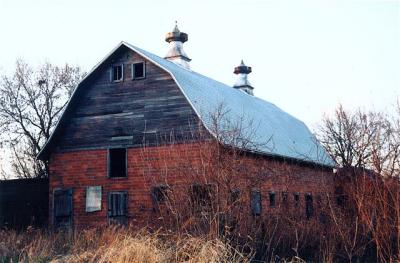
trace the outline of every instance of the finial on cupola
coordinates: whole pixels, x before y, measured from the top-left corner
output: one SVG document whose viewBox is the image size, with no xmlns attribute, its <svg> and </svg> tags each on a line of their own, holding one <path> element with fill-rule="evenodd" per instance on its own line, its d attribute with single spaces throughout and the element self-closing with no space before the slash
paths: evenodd
<svg viewBox="0 0 400 263">
<path fill-rule="evenodd" d="M 248 80 L 247 75 L 251 73 L 252 72 L 252 68 L 244 64 L 243 60 L 241 60 L 241 62 L 239 66 L 235 67 L 234 72 L 234 73 L 238 75 L 238 76 L 237 80 L 233 86 L 234 88 L 239 89 L 240 89 L 251 95 L 255 95 L 253 93 L 253 88 Z"/>
<path fill-rule="evenodd" d="M 166 34 L 165 41 L 169 43 L 169 50 L 166 55 L 165 58 L 183 67 L 188 69 L 190 68 L 189 63 L 191 60 L 188 56 L 183 49 L 183 43 L 187 41 L 188 39 L 188 34 L 179 31 L 177 24 L 177 21 L 175 21 L 175 25 L 174 29 L 170 32 Z"/>
</svg>

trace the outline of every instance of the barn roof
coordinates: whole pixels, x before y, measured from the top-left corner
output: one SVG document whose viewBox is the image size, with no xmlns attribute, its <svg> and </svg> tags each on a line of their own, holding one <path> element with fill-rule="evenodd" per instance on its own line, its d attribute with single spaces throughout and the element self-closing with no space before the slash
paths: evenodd
<svg viewBox="0 0 400 263">
<path fill-rule="evenodd" d="M 299 160 L 314 163 L 325 166 L 334 166 L 334 162 L 319 143 L 303 122 L 290 115 L 271 103 L 212 79 L 190 70 L 184 68 L 172 62 L 125 42 L 121 42 L 118 46 L 91 71 L 88 76 L 94 71 L 116 50 L 122 46 L 125 46 L 146 58 L 170 73 L 173 78 L 207 129 L 215 136 L 215 116 L 217 112 L 223 111 L 224 115 L 218 128 L 227 129 L 236 128 L 240 125 L 241 133 L 251 139 L 251 144 L 246 144 L 247 150 L 253 151 L 269 155 Z M 40 158 L 47 152 L 53 136 L 64 116 L 63 114 L 52 135 L 37 157 Z M 72 94 L 70 101 L 74 99 Z M 79 88 L 79 84 L 74 93 Z"/>
</svg>

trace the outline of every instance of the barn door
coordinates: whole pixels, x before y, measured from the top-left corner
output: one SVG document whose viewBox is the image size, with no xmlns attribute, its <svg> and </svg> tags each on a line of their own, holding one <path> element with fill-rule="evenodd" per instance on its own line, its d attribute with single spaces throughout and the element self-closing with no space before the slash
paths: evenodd
<svg viewBox="0 0 400 263">
<path fill-rule="evenodd" d="M 54 223 L 54 227 L 57 228 L 68 228 L 72 227 L 72 189 L 58 189 L 54 191 L 54 204 L 53 209 Z"/>
</svg>

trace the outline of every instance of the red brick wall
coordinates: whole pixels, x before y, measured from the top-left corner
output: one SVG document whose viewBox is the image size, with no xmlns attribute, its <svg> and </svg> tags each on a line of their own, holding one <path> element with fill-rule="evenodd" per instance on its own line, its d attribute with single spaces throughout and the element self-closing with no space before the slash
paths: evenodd
<svg viewBox="0 0 400 263">
<path fill-rule="evenodd" d="M 204 150 L 200 144 L 179 144 L 179 145 L 145 148 L 128 148 L 128 176 L 124 178 L 107 178 L 107 149 L 56 153 L 52 154 L 50 161 L 50 207 L 52 207 L 52 193 L 55 188 L 73 188 L 73 223 L 75 227 L 83 227 L 107 224 L 107 194 L 111 191 L 128 191 L 128 211 L 130 223 L 140 226 L 152 225 L 157 227 L 161 225 L 160 216 L 154 206 L 151 195 L 151 187 L 158 184 L 166 184 L 179 187 L 174 189 L 187 189 L 190 182 L 201 182 L 205 180 L 211 180 L 221 175 L 213 174 L 216 170 L 209 164 L 204 156 Z M 263 215 L 277 209 L 269 207 L 268 193 L 271 189 L 276 192 L 277 204 L 279 204 L 282 191 L 287 191 L 289 200 L 292 200 L 292 192 L 299 192 L 302 205 L 299 209 L 300 214 L 304 214 L 304 193 L 311 193 L 315 195 L 333 192 L 333 183 L 331 173 L 318 167 L 311 167 L 285 163 L 268 159 L 260 159 L 243 155 L 241 163 L 244 167 L 239 177 L 235 177 L 231 185 L 240 188 L 243 196 L 249 196 L 249 189 L 260 189 L 262 194 Z M 86 186 L 102 186 L 102 207 L 101 211 L 86 213 L 85 208 Z M 248 198 L 244 198 L 243 213 L 248 213 L 250 217 Z M 261 175 L 253 176 L 253 173 L 264 171 Z M 50 221 L 52 223 L 52 212 L 50 208 Z M 181 198 L 184 204 L 188 199 Z M 206 174 L 212 176 L 207 179 Z"/>
</svg>

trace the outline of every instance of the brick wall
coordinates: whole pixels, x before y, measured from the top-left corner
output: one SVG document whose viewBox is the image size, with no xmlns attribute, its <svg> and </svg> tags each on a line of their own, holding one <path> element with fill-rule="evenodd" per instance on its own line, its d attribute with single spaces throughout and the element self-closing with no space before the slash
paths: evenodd
<svg viewBox="0 0 400 263">
<path fill-rule="evenodd" d="M 50 222 L 52 222 L 52 212 L 53 190 L 59 188 L 73 188 L 73 225 L 78 228 L 108 224 L 107 211 L 107 194 L 111 191 L 128 191 L 128 208 L 129 222 L 139 227 L 148 225 L 158 227 L 162 225 L 168 219 L 173 220 L 171 213 L 163 214 L 159 206 L 154 203 L 151 194 L 152 185 L 169 184 L 175 193 L 174 204 L 183 208 L 187 207 L 187 191 L 191 183 L 209 183 L 215 181 L 219 182 L 219 201 L 225 198 L 222 193 L 234 188 L 240 188 L 242 198 L 241 213 L 251 221 L 250 204 L 249 198 L 251 189 L 260 190 L 262 197 L 262 216 L 277 210 L 281 201 L 281 192 L 288 192 L 288 200 L 292 202 L 294 192 L 299 192 L 301 203 L 297 213 L 304 214 L 304 195 L 309 192 L 315 196 L 334 192 L 331 172 L 325 169 L 252 156 L 227 154 L 223 162 L 215 162 L 222 154 L 214 146 L 197 143 L 143 148 L 128 148 L 128 174 L 126 178 L 107 178 L 107 149 L 56 153 L 52 154 L 50 160 Z M 85 212 L 85 198 L 87 186 L 102 186 L 102 211 L 90 212 Z M 269 191 L 275 191 L 277 207 L 269 207 Z M 227 169 L 220 169 L 225 165 Z"/>
</svg>

